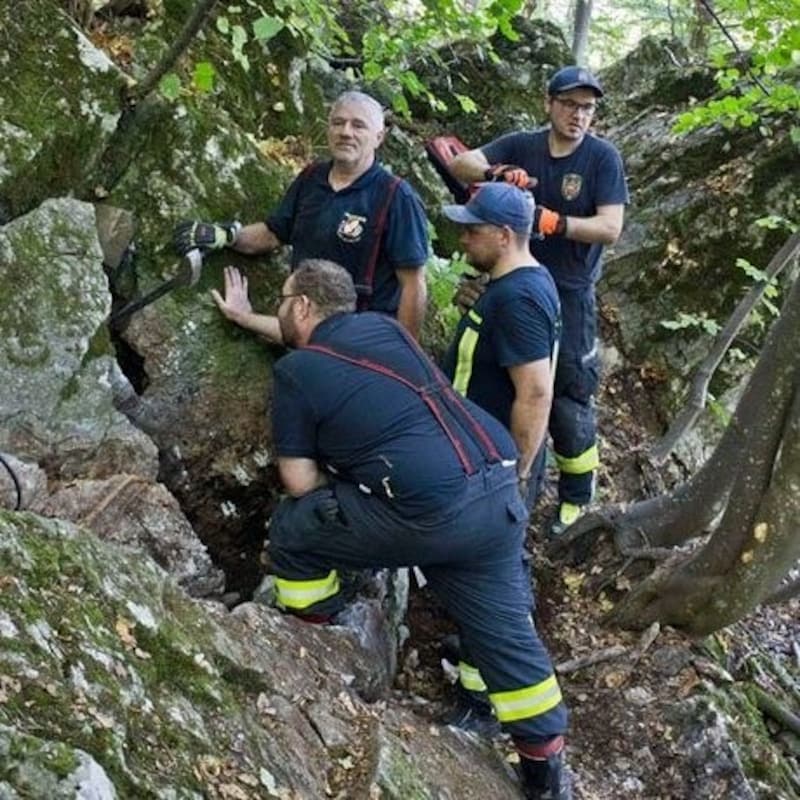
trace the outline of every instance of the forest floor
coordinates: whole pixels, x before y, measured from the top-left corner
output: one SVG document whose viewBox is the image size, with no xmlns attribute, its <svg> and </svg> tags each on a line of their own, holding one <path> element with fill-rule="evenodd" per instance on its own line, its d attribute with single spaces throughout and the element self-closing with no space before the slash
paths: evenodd
<svg viewBox="0 0 800 800">
<path fill-rule="evenodd" d="M 779 663 L 800 687 L 800 600 L 765 609 L 705 640 L 693 639 L 671 628 L 632 633 L 604 626 L 603 616 L 640 576 L 643 565 L 627 565 L 604 536 L 593 542 L 585 560 L 577 564 L 551 560 L 545 553 L 546 531 L 555 509 L 555 483 L 552 475 L 531 524 L 529 545 L 534 557 L 537 592 L 537 625 L 560 672 L 560 682 L 571 714 L 568 759 L 574 779 L 574 800 L 744 800 L 748 798 L 790 800 L 800 797 L 800 739 L 788 737 L 786 749 L 795 753 L 788 763 L 797 781 L 798 793 L 774 788 L 768 770 L 775 757 L 753 737 L 753 746 L 763 779 L 744 781 L 735 748 L 729 746 L 729 727 L 717 715 L 703 716 L 703 698 L 729 691 L 752 676 L 754 659 Z M 646 392 L 635 373 L 622 371 L 605 382 L 599 401 L 603 464 L 598 477 L 598 503 L 622 502 L 641 498 L 648 489 L 638 468 L 636 452 L 652 439 L 656 426 Z M 449 698 L 442 690 L 441 635 L 450 629 L 438 614 L 429 592 L 413 591 L 410 613 L 412 636 L 398 684 L 431 702 L 432 713 L 446 706 Z M 754 726 L 767 739 L 788 736 L 775 723 L 758 719 Z M 570 670 L 568 662 L 602 654 L 608 659 Z M 765 689 L 770 689 L 768 676 L 762 674 Z"/>
</svg>

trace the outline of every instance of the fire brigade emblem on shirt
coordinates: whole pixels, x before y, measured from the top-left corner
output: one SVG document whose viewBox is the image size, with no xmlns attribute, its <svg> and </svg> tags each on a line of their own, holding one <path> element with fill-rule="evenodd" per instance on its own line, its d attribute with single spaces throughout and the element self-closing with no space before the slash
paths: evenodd
<svg viewBox="0 0 800 800">
<path fill-rule="evenodd" d="M 345 212 L 337 230 L 337 234 L 339 238 L 346 242 L 358 242 L 361 238 L 365 229 L 366 217 Z"/>
<path fill-rule="evenodd" d="M 561 192 L 564 199 L 570 201 L 578 197 L 582 187 L 582 176 L 574 173 L 568 173 L 562 178 Z"/>
</svg>

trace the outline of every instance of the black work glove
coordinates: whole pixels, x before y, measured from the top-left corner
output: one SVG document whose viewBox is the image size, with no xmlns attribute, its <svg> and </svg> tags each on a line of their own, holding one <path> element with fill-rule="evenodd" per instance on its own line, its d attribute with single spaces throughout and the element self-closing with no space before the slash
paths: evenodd
<svg viewBox="0 0 800 800">
<path fill-rule="evenodd" d="M 337 520 L 339 515 L 339 505 L 336 497 L 331 489 L 321 489 L 314 492 L 319 494 L 315 501 L 314 513 L 322 523 L 327 524 Z"/>
<path fill-rule="evenodd" d="M 181 257 L 194 248 L 204 251 L 221 249 L 234 243 L 242 226 L 239 222 L 210 223 L 188 220 L 178 222 L 173 231 L 173 243 L 176 251 Z"/>
<path fill-rule="evenodd" d="M 532 180 L 525 169 L 514 165 L 504 164 L 497 164 L 489 167 L 484 174 L 485 179 L 490 182 L 504 182 L 509 183 L 523 190 L 530 188 L 533 185 Z"/>
</svg>

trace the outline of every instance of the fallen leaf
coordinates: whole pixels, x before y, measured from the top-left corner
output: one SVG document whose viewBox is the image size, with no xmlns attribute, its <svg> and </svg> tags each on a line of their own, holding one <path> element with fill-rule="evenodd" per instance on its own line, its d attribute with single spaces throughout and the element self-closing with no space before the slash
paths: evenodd
<svg viewBox="0 0 800 800">
<path fill-rule="evenodd" d="M 135 624 L 122 617 L 118 617 L 115 624 L 115 629 L 120 639 L 125 646 L 131 648 L 136 647 L 137 643 L 132 631 Z"/>
</svg>

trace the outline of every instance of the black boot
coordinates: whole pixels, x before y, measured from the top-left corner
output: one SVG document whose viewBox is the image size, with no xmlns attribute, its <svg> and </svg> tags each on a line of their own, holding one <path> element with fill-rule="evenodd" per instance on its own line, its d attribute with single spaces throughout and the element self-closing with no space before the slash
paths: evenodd
<svg viewBox="0 0 800 800">
<path fill-rule="evenodd" d="M 523 787 L 527 800 L 572 800 L 571 781 L 564 764 L 563 737 L 558 737 L 541 747 L 542 757 L 528 755 L 537 748 L 525 747 L 526 753 L 520 752 L 520 759 Z"/>
<path fill-rule="evenodd" d="M 468 691 L 459 686 L 457 692 L 457 699 L 453 708 L 446 713 L 441 720 L 442 724 L 455 727 L 475 734 L 487 740 L 492 740 L 501 734 L 501 727 L 488 700 L 477 693 Z"/>
</svg>

